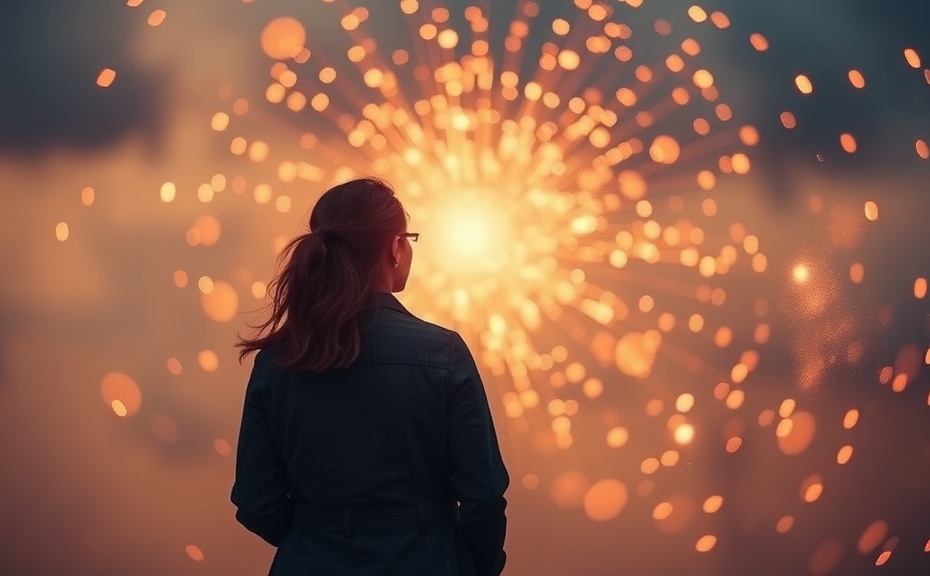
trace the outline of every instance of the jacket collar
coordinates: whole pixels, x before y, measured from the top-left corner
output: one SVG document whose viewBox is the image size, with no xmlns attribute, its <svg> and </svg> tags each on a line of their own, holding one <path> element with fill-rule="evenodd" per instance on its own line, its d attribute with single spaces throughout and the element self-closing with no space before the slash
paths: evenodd
<svg viewBox="0 0 930 576">
<path fill-rule="evenodd" d="M 413 316 L 413 314 L 406 309 L 392 293 L 376 291 L 373 294 L 374 298 L 373 299 L 374 304 L 382 308 L 387 308 L 398 311 L 409 316 Z"/>
</svg>

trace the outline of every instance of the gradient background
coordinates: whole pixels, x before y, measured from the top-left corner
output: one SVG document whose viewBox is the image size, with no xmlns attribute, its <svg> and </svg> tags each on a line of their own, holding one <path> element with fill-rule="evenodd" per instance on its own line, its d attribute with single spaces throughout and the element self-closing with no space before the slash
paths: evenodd
<svg viewBox="0 0 930 576">
<path fill-rule="evenodd" d="M 260 31 L 274 16 L 295 16 L 304 23 L 313 52 L 342 51 L 344 33 L 336 24 L 349 5 L 289 1 L 147 0 L 135 9 L 119 2 L 37 0 L 0 6 L 0 504 L 0 571 L 4 574 L 261 574 L 273 551 L 235 523 L 230 502 L 235 437 L 250 361 L 238 366 L 231 343 L 243 321 L 213 322 L 206 317 L 196 296 L 171 284 L 176 267 L 239 278 L 268 277 L 273 264 L 270 237 L 294 229 L 325 186 L 294 188 L 294 210 L 282 215 L 241 202 L 218 202 L 210 209 L 223 223 L 223 240 L 209 250 L 191 250 L 183 234 L 204 209 L 193 196 L 198 184 L 216 173 L 251 174 L 261 170 L 232 155 L 208 124 L 221 105 L 216 90 L 227 82 L 263 93 L 271 63 L 259 46 Z M 508 574 L 575 575 L 654 574 L 924 574 L 930 572 L 930 398 L 928 299 L 915 297 L 914 280 L 930 276 L 930 162 L 915 154 L 915 140 L 930 141 L 930 4 L 921 1 L 763 2 L 716 0 L 701 6 L 726 12 L 733 24 L 724 30 L 694 27 L 704 61 L 712 63 L 717 86 L 741 123 L 757 126 L 762 140 L 752 152 L 753 170 L 739 180 L 721 182 L 716 194 L 721 220 L 742 222 L 761 239 L 770 265 L 764 276 L 727 278 L 733 304 L 718 313 L 736 328 L 751 328 L 752 302 L 768 300 L 772 338 L 764 347 L 741 413 L 747 414 L 741 449 L 731 454 L 723 449 L 734 411 L 723 408 L 695 412 L 697 438 L 668 479 L 651 496 L 638 496 L 639 460 L 664 442 L 650 439 L 606 453 L 601 429 L 580 430 L 570 451 L 551 451 L 528 433 L 501 432 L 502 446 L 513 480 L 509 495 Z M 777 408 L 788 397 L 818 422 L 812 442 L 799 456 L 780 452 L 773 431 L 755 424 L 760 410 Z M 559 497 L 560 486 L 617 476 L 631 489 L 625 510 L 608 522 L 592 522 L 577 499 Z M 650 428 L 641 406 L 652 396 L 606 368 L 598 372 L 613 392 L 581 407 L 593 416 L 622 413 L 632 434 Z M 101 396 L 101 380 L 112 370 L 130 374 L 142 391 L 141 409 L 131 418 L 117 418 Z M 664 497 L 681 496 L 697 507 L 710 493 L 724 496 L 717 513 L 692 512 L 673 530 L 652 518 L 653 509 Z M 637 34 L 658 17 L 686 27 L 689 2 L 646 0 L 631 25 Z M 517 7 L 513 1 L 493 1 L 490 38 L 502 39 Z M 371 18 L 364 29 L 382 41 L 410 34 L 388 18 Z M 798 288 L 791 272 L 802 259 L 827 283 Z M 823 476 L 823 496 L 808 504 L 797 495 L 812 472 Z M 273 115 L 263 130 L 272 143 L 300 134 Z M 908 386 L 897 394 L 878 376 L 883 367 L 909 373 Z M 492 376 L 487 386 L 499 431 L 510 429 Z M 198 350 L 215 349 L 220 368 L 209 372 L 196 368 Z M 159 187 L 170 179 L 180 192 L 173 205 L 159 201 Z M 853 341 L 862 345 L 863 355 L 855 364 L 836 361 Z M 114 85 L 102 90 L 94 81 L 104 66 L 118 70 Z M 813 78 L 815 91 L 802 97 L 792 80 L 800 72 Z M 772 47 L 760 54 L 748 44 L 751 32 L 764 33 Z M 854 133 L 859 149 L 847 155 L 837 141 L 841 132 Z M 856 91 L 845 77 L 851 67 L 866 75 L 866 88 Z M 699 554 L 693 544 L 704 533 L 718 538 L 713 550 Z M 835 452 L 846 443 L 856 448 L 850 463 L 838 466 Z M 909 67 L 902 52 L 910 46 L 923 57 L 922 68 Z M 877 201 L 881 214 L 873 223 L 862 216 L 865 201 Z M 165 23 L 152 28 L 145 21 L 154 8 L 168 11 Z M 569 1 L 539 0 L 543 11 L 571 10 Z M 778 120 L 785 109 L 795 113 L 799 127 L 787 131 Z M 861 412 L 857 426 L 844 430 L 843 415 L 853 407 Z M 866 270 L 862 283 L 850 282 L 848 269 L 856 261 Z M 779 518 L 791 514 L 795 525 L 783 535 L 775 530 Z M 186 366 L 179 376 L 164 368 L 170 356 Z M 94 187 L 94 204 L 82 206 L 81 189 Z M 69 223 L 68 240 L 56 240 L 56 223 Z M 811 369 L 817 373 L 816 386 L 799 386 Z M 456 13 L 469 4 L 453 0 L 441 3 Z M 883 566 L 874 566 L 882 551 L 893 551 Z M 811 196 L 821 199 L 823 211 L 811 211 Z M 421 299 L 412 311 L 429 313 Z"/>
</svg>

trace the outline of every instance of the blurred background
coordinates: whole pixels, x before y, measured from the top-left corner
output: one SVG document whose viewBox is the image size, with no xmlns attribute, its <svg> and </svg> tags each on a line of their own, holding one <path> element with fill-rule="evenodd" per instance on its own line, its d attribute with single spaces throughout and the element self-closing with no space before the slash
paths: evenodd
<svg viewBox="0 0 930 576">
<path fill-rule="evenodd" d="M 290 236 L 304 232 L 312 202 L 332 184 L 363 173 L 383 176 L 395 186 L 421 236 L 408 289 L 399 297 L 415 314 L 462 332 L 479 362 L 511 478 L 506 574 L 930 574 L 930 319 L 926 284 L 930 273 L 930 5 L 922 1 L 772 2 L 648 0 L 311 0 L 136 0 L 107 2 L 37 0 L 0 6 L 0 460 L 0 571 L 4 574 L 265 574 L 274 550 L 235 523 L 229 497 L 242 397 L 252 358 L 239 365 L 232 342 L 261 317 L 277 254 Z"/>
</svg>

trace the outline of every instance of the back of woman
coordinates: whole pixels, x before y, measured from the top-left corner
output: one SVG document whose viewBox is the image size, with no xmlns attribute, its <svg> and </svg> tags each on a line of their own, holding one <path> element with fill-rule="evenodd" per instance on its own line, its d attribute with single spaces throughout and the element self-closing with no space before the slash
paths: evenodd
<svg viewBox="0 0 930 576">
<path fill-rule="evenodd" d="M 509 483 L 481 379 L 469 350 L 459 334 L 416 318 L 391 294 L 404 289 L 413 253 L 402 208 L 390 188 L 378 180 L 364 179 L 341 184 L 321 196 L 310 217 L 311 232 L 295 239 L 281 256 L 288 261 L 272 285 L 272 314 L 259 330 L 266 335 L 240 341 L 243 355 L 258 350 L 246 392 L 232 495 L 238 521 L 278 549 L 270 574 L 395 575 L 500 575 L 505 562 L 505 492 Z"/>
</svg>

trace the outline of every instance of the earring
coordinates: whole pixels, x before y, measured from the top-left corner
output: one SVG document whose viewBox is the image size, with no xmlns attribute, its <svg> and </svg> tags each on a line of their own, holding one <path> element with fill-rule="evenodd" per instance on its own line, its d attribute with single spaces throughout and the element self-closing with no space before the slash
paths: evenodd
<svg viewBox="0 0 930 576">
<path fill-rule="evenodd" d="M 395 260 L 394 265 L 394 266 L 396 269 L 399 265 L 399 261 Z"/>
</svg>

